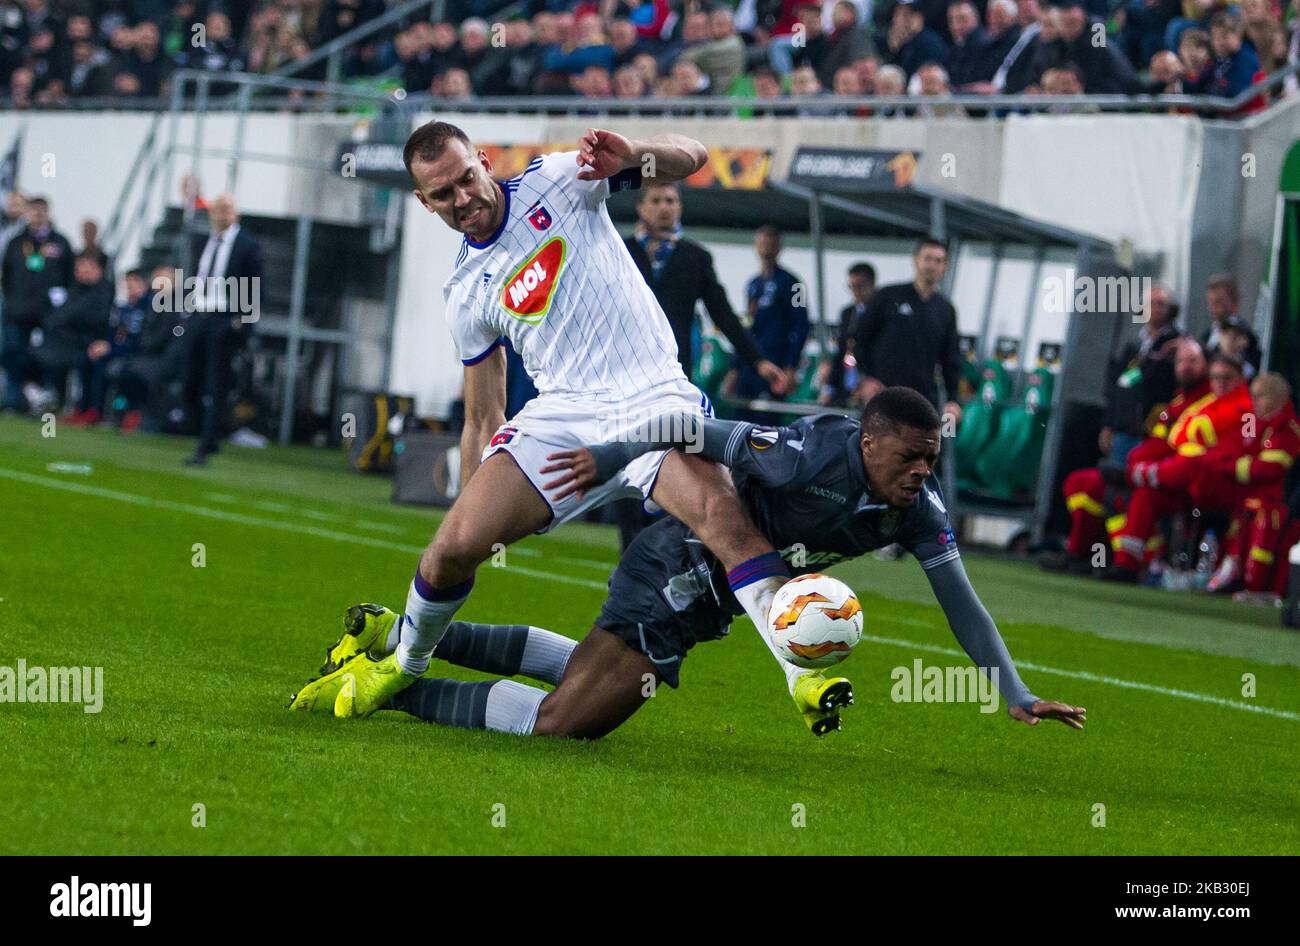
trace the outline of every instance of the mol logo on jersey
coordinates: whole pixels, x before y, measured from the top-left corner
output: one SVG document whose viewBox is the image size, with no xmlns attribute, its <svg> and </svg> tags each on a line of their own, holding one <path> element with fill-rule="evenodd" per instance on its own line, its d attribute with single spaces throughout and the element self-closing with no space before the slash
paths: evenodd
<svg viewBox="0 0 1300 946">
<path fill-rule="evenodd" d="M 502 291 L 501 304 L 509 314 L 529 324 L 539 324 L 547 314 L 568 252 L 564 238 L 556 236 L 545 243 L 508 278 Z"/>
</svg>

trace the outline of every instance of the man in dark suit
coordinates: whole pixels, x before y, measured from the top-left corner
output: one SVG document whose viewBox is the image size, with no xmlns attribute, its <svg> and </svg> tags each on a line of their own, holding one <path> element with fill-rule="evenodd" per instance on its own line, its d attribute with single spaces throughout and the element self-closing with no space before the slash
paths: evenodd
<svg viewBox="0 0 1300 946">
<path fill-rule="evenodd" d="M 703 302 L 710 319 L 729 341 L 740 358 L 778 393 L 784 393 L 785 376 L 779 367 L 765 358 L 753 336 L 739 320 L 718 280 L 711 254 L 702 245 L 681 236 L 682 205 L 677 183 L 646 183 L 642 186 L 637 208 L 639 219 L 635 234 L 625 240 L 630 253 L 667 316 L 677 344 L 679 360 L 688 379 L 694 374 L 696 351 L 696 303 Z"/>
<path fill-rule="evenodd" d="M 258 314 L 262 268 L 261 250 L 255 237 L 241 229 L 233 196 L 224 193 L 211 200 L 208 209 L 211 231 L 207 238 L 195 242 L 197 290 L 186 294 L 187 303 L 193 297 L 192 336 L 185 378 L 185 393 L 192 415 L 199 425 L 199 438 L 195 453 L 184 461 L 188 465 L 205 465 L 210 455 L 217 452 L 224 433 L 226 404 L 234 382 L 231 362 L 234 355 L 246 343 Z"/>
<path fill-rule="evenodd" d="M 710 319 L 729 341 L 741 359 L 780 394 L 786 390 L 786 377 L 779 367 L 764 357 L 754 337 L 739 320 L 717 278 L 712 256 L 703 246 L 681 236 L 682 205 L 677 183 L 646 182 L 642 184 L 637 209 L 639 219 L 635 234 L 625 240 L 628 250 L 667 316 L 677 344 L 679 359 L 687 378 L 694 376 L 698 328 L 696 306 L 702 301 Z M 643 512 L 640 501 L 630 500 L 613 504 L 623 548 L 654 519 Z"/>
<path fill-rule="evenodd" d="M 819 404 L 845 406 L 857 387 L 856 358 L 850 366 L 858 324 L 875 293 L 877 274 L 872 265 L 864 261 L 849 267 L 848 284 L 854 302 L 841 310 L 836 349 L 831 358 L 823 361 L 818 367 Z"/>
</svg>

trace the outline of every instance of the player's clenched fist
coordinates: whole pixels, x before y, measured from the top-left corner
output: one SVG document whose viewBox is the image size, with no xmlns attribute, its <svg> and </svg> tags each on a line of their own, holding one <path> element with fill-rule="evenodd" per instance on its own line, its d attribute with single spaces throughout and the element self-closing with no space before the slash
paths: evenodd
<svg viewBox="0 0 1300 946">
<path fill-rule="evenodd" d="M 614 132 L 598 129 L 590 128 L 579 138 L 577 161 L 585 170 L 579 171 L 577 177 L 581 180 L 598 180 L 607 178 L 630 166 L 629 160 L 634 154 L 633 146 L 629 139 Z"/>
</svg>

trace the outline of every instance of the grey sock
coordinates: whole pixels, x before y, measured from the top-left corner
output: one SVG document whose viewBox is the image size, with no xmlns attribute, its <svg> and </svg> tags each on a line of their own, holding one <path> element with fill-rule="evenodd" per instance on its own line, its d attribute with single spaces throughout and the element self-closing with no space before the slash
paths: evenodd
<svg viewBox="0 0 1300 946">
<path fill-rule="evenodd" d="M 487 729 L 518 734 L 531 734 L 540 704 L 547 695 L 545 691 L 509 680 L 474 682 L 465 682 L 446 679 L 422 678 L 392 698 L 390 707 L 434 724 L 475 729 Z"/>
<path fill-rule="evenodd" d="M 546 683 L 558 684 L 577 641 L 543 629 L 522 625 L 496 625 L 452 621 L 434 651 L 433 657 L 467 668 L 504 676 L 524 675 Z"/>
</svg>

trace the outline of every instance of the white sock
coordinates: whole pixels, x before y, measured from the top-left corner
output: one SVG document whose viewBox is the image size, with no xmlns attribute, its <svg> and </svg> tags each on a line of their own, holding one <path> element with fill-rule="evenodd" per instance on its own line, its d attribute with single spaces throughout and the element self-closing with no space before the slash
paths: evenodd
<svg viewBox="0 0 1300 946">
<path fill-rule="evenodd" d="M 473 584 L 473 578 L 463 584 L 444 589 L 434 589 L 417 573 L 408 592 L 405 612 L 400 622 L 400 636 L 396 651 L 397 662 L 404 672 L 418 677 L 425 672 L 434 649 L 445 632 L 449 622 L 468 597 Z"/>
<path fill-rule="evenodd" d="M 575 640 L 541 628 L 530 626 L 520 665 L 520 674 L 555 685 L 559 683 L 570 657 L 578 644 Z"/>
<path fill-rule="evenodd" d="M 784 576 L 774 576 L 751 583 L 733 591 L 737 599 L 753 622 L 761 638 L 777 661 L 786 677 L 789 691 L 793 694 L 795 680 L 811 671 L 807 669 L 799 667 L 785 660 L 770 637 L 768 616 L 772 601 L 776 593 L 789 579 Z"/>
<path fill-rule="evenodd" d="M 522 735 L 530 735 L 535 725 L 541 701 L 548 695 L 546 691 L 514 681 L 502 680 L 491 687 L 487 695 L 485 724 L 487 729 Z"/>
</svg>

